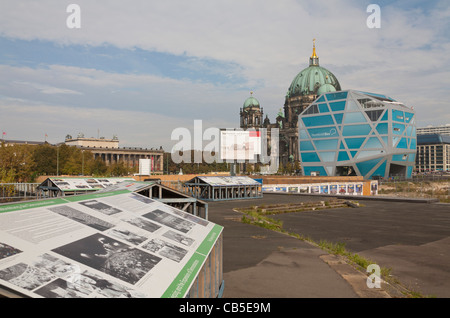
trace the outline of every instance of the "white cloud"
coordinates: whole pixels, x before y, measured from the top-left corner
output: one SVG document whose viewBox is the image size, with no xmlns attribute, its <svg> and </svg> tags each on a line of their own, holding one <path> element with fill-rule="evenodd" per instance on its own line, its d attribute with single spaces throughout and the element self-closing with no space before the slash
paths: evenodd
<svg viewBox="0 0 450 318">
<path fill-rule="evenodd" d="M 155 114 L 164 117 L 166 124 L 160 127 L 167 137 L 170 133 L 167 123 L 185 120 L 218 118 L 224 122 L 219 125 L 239 125 L 239 110 L 248 94 L 241 89 L 252 90 L 272 120 L 284 103 L 284 96 L 293 78 L 308 64 L 313 38 L 317 39 L 317 50 L 321 64 L 337 76 L 343 89 L 358 89 L 385 94 L 414 106 L 423 124 L 450 122 L 445 102 L 450 81 L 450 48 L 448 35 L 450 6 L 445 0 L 425 9 L 401 1 L 381 6 L 382 29 L 369 29 L 366 25 L 368 3 L 352 0 L 303 2 L 291 0 L 273 1 L 237 1 L 221 0 L 159 1 L 137 0 L 124 2 L 116 0 L 76 1 L 81 7 L 81 29 L 67 29 L 66 24 L 66 2 L 43 0 L 41 1 L 1 1 L 0 35 L 13 38 L 31 40 L 37 39 L 53 41 L 61 45 L 77 44 L 94 46 L 108 44 L 127 49 L 138 48 L 187 56 L 191 69 L 235 76 L 237 70 L 246 81 L 238 86 L 203 83 L 152 75 L 120 74 L 93 69 L 56 65 L 48 65 L 35 69 L 23 67 L 1 66 L 0 71 L 9 74 L 8 80 L 0 78 L 0 92 L 10 98 L 38 101 L 42 104 L 85 112 L 101 122 L 100 113 L 127 111 L 134 112 L 134 124 L 122 117 L 123 130 L 133 130 L 141 118 Z M 204 63 L 204 59 L 223 61 L 223 65 L 237 65 L 232 69 L 216 69 Z M 14 81 L 32 83 L 28 88 L 18 85 Z M 102 110 L 93 115 L 97 108 Z"/>
</svg>

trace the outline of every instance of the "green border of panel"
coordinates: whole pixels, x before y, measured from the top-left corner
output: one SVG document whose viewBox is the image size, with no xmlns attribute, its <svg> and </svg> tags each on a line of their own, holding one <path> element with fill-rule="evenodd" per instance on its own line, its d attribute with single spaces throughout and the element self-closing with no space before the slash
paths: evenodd
<svg viewBox="0 0 450 318">
<path fill-rule="evenodd" d="M 51 199 L 40 201 L 31 201 L 20 203 L 12 203 L 10 204 L 0 205 L 0 213 L 16 211 L 30 209 L 43 207 L 67 203 L 66 199 L 61 198 L 57 198 L 55 199 Z"/>
<path fill-rule="evenodd" d="M 87 194 L 72 196 L 64 197 L 64 199 L 68 202 L 76 202 L 86 200 L 102 198 L 127 193 L 131 193 L 132 191 L 124 189 L 123 190 L 119 190 L 110 192 L 104 192 L 92 194 Z"/>
<path fill-rule="evenodd" d="M 213 228 L 197 249 L 193 255 L 186 264 L 163 294 L 161 297 L 164 298 L 184 298 L 196 277 L 198 273 L 201 269 L 207 257 L 220 235 L 223 229 L 223 227 L 219 225 L 215 224 Z"/>
</svg>

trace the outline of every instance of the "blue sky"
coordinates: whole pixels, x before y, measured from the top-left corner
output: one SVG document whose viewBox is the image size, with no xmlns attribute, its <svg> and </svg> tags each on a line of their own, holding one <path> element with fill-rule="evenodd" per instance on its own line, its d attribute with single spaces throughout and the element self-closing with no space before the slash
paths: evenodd
<svg viewBox="0 0 450 318">
<path fill-rule="evenodd" d="M 385 94 L 414 107 L 417 113 L 418 126 L 450 124 L 450 114 L 447 100 L 450 84 L 450 4 L 446 1 L 306 1 L 284 0 L 279 1 L 233 0 L 152 1 L 136 0 L 127 1 L 109 0 L 67 2 L 54 0 L 28 1 L 20 0 L 0 2 L 0 130 L 7 133 L 6 138 L 22 140 L 44 140 L 46 133 L 48 142 L 61 142 L 67 134 L 76 135 L 81 131 L 87 136 L 119 137 L 121 146 L 160 147 L 169 150 L 176 141 L 171 141 L 171 132 L 178 127 L 192 128 L 195 119 L 202 119 L 204 127 L 234 128 L 239 126 L 239 109 L 252 90 L 272 122 L 284 104 L 285 94 L 293 78 L 308 65 L 314 37 L 321 65 L 336 75 L 343 89 L 354 89 Z M 81 7 L 81 29 L 68 29 L 66 8 L 72 2 Z M 368 29 L 366 8 L 372 2 L 381 7 L 381 29 Z"/>
</svg>

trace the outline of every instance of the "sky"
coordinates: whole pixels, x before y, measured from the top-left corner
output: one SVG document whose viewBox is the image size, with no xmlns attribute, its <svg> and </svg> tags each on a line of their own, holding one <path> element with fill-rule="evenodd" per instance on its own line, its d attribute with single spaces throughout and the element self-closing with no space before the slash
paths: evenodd
<svg viewBox="0 0 450 318">
<path fill-rule="evenodd" d="M 321 66 L 332 72 L 338 79 L 343 90 L 352 89 L 384 94 L 413 107 L 417 115 L 417 126 L 450 124 L 449 100 L 450 84 L 450 1 L 385 1 L 337 0 L 333 1 L 261 0 L 121 0 L 39 0 L 1 0 L 0 5 L 0 130 L 4 139 L 61 142 L 68 135 L 75 137 L 81 132 L 86 137 L 119 137 L 120 146 L 171 149 L 178 139 L 172 140 L 172 131 L 183 126 L 193 132 L 194 120 L 201 120 L 203 131 L 210 127 L 225 128 L 239 128 L 239 112 L 245 100 L 253 93 L 272 122 L 284 104 L 285 96 L 291 82 L 299 72 L 308 67 L 314 38 Z M 380 7 L 380 28 L 369 28 L 367 22 L 373 11 L 366 12 L 370 3 Z M 71 3 L 80 7 L 79 28 L 69 28 L 73 11 L 66 12 Z"/>
</svg>

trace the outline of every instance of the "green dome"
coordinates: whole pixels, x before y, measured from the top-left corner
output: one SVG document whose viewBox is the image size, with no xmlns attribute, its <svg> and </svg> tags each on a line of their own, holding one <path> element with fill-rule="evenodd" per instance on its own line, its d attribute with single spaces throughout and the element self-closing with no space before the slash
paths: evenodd
<svg viewBox="0 0 450 318">
<path fill-rule="evenodd" d="M 258 100 L 252 96 L 248 98 L 244 101 L 243 108 L 252 107 L 260 107 L 260 104 Z"/>
<path fill-rule="evenodd" d="M 331 72 L 324 68 L 317 65 L 312 65 L 307 68 L 301 71 L 294 79 L 291 84 L 289 88 L 288 93 L 290 97 L 296 96 L 313 95 L 319 95 L 318 91 L 320 87 L 324 86 L 324 89 L 331 90 L 330 86 L 334 87 L 334 91 L 340 91 L 341 89 L 340 85 L 336 77 Z"/>
<path fill-rule="evenodd" d="M 325 93 L 331 92 L 335 92 L 336 90 L 334 86 L 328 83 L 325 84 L 319 87 L 319 89 L 317 91 L 317 95 L 321 95 Z"/>
<path fill-rule="evenodd" d="M 310 59 L 309 67 L 303 70 L 295 77 L 290 86 L 287 95 L 289 97 L 311 95 L 318 95 L 322 94 L 318 92 L 320 87 L 322 93 L 326 92 L 339 91 L 341 90 L 340 84 L 334 74 L 324 68 L 319 66 L 319 58 L 316 53 L 315 44 L 315 38 L 313 41 L 313 53 Z"/>
</svg>

